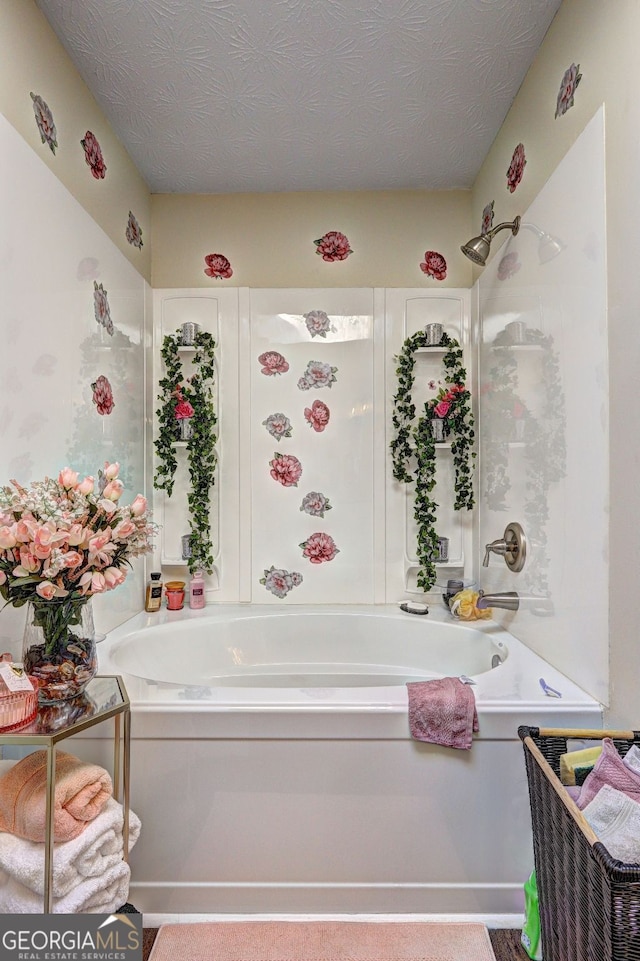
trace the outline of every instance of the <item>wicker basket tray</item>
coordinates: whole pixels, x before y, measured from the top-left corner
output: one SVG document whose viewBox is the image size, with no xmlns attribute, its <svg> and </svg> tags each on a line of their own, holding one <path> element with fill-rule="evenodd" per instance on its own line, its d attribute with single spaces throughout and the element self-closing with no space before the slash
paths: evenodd
<svg viewBox="0 0 640 961">
<path fill-rule="evenodd" d="M 559 780 L 559 758 L 567 749 L 567 740 L 572 739 L 601 741 L 604 736 L 612 739 L 620 755 L 624 756 L 634 743 L 640 744 L 640 731 L 544 729 L 522 726 L 518 730 L 524 749 L 531 809 L 535 865 L 539 899 L 543 961 L 640 961 L 640 865 L 628 865 L 611 857 Z"/>
</svg>

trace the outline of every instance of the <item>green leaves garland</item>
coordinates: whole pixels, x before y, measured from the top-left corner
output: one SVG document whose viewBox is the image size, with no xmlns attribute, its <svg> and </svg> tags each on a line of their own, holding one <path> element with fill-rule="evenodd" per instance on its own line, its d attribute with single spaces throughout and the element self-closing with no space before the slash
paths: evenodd
<svg viewBox="0 0 640 961">
<path fill-rule="evenodd" d="M 201 569 L 211 574 L 214 562 L 210 523 L 210 494 L 214 485 L 217 462 L 215 429 L 217 422 L 213 400 L 215 365 L 214 355 L 215 341 L 210 333 L 199 331 L 194 338 L 193 374 L 185 380 L 182 373 L 182 362 L 178 349 L 181 345 L 181 330 L 174 335 L 166 335 L 161 352 L 166 374 L 160 379 L 158 399 L 161 405 L 156 412 L 159 426 L 159 435 L 154 443 L 159 464 L 154 477 L 154 487 L 165 491 L 169 497 L 172 493 L 177 462 L 175 444 L 178 437 L 178 422 L 175 415 L 176 402 L 175 391 L 181 388 L 182 398 L 193 406 L 192 435 L 186 443 L 191 488 L 187 494 L 191 543 L 190 573 Z"/>
<path fill-rule="evenodd" d="M 445 383 L 449 385 L 449 390 L 425 403 L 424 412 L 415 425 L 416 409 L 411 397 L 414 381 L 415 353 L 418 348 L 427 346 L 427 335 L 421 331 L 406 339 L 397 360 L 398 391 L 395 395 L 392 422 L 395 435 L 390 443 L 394 479 L 407 484 L 414 482 L 409 467 L 411 460 L 416 459 L 414 515 L 418 528 L 417 554 L 419 565 L 417 584 L 426 593 L 435 583 L 437 574 L 434 560 L 438 552 L 438 542 L 435 528 L 437 504 L 431 496 L 436 480 L 436 448 L 430 422 L 437 417 L 435 409 L 445 395 L 449 400 L 449 408 L 443 420 L 444 437 L 452 437 L 451 446 L 455 471 L 455 510 L 470 509 L 474 506 L 472 476 L 475 453 L 472 449 L 475 437 L 473 417 L 470 407 L 470 393 L 465 386 L 466 370 L 462 365 L 462 350 L 457 340 L 443 333 L 440 346 L 447 348 L 442 360 L 445 371 Z"/>
</svg>

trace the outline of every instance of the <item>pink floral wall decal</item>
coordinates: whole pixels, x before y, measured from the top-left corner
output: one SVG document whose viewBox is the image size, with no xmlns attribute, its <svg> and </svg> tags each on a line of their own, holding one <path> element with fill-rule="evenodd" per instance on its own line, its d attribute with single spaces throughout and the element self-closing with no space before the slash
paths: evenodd
<svg viewBox="0 0 640 961">
<path fill-rule="evenodd" d="M 503 281 L 511 277 L 519 271 L 521 266 L 517 252 L 513 251 L 502 257 L 498 265 L 497 272 L 497 278 L 502 281 Z"/>
<path fill-rule="evenodd" d="M 319 432 L 323 432 L 328 424 L 330 417 L 330 409 L 325 403 L 319 400 L 315 400 L 310 408 L 305 408 L 304 413 L 305 418 L 314 431 Z"/>
<path fill-rule="evenodd" d="M 320 238 L 314 241 L 316 248 L 316 254 L 320 255 L 324 261 L 330 262 L 339 261 L 344 261 L 353 251 L 350 247 L 349 241 L 345 234 L 338 231 L 329 231 Z"/>
<path fill-rule="evenodd" d="M 260 579 L 259 583 L 265 586 L 266 590 L 270 592 L 279 598 L 283 598 L 295 587 L 299 586 L 303 581 L 303 575 L 298 572 L 290 572 L 284 569 L 278 569 L 272 565 L 270 569 L 264 569 L 264 577 Z"/>
<path fill-rule="evenodd" d="M 109 380 L 104 375 L 100 375 L 91 386 L 93 393 L 92 401 L 96 404 L 98 414 L 103 415 L 109 415 L 112 411 L 115 405 L 111 386 Z"/>
<path fill-rule="evenodd" d="M 313 491 L 306 494 L 303 499 L 299 510 L 313 516 L 324 517 L 325 512 L 333 508 L 327 496 L 319 492 Z"/>
<path fill-rule="evenodd" d="M 325 338 L 328 332 L 335 332 L 336 328 L 332 325 L 328 315 L 323 310 L 313 310 L 303 315 L 307 328 L 312 338 L 318 336 Z"/>
<path fill-rule="evenodd" d="M 336 375 L 338 368 L 319 361 L 309 361 L 305 372 L 299 380 L 297 385 L 300 390 L 307 390 L 314 388 L 331 387 L 337 380 Z"/>
<path fill-rule="evenodd" d="M 84 149 L 86 162 L 90 166 L 92 175 L 96 179 L 105 179 L 107 167 L 104 161 L 100 145 L 94 134 L 88 130 L 83 138 L 80 142 Z"/>
<path fill-rule="evenodd" d="M 513 193 L 518 185 L 521 181 L 526 163 L 525 153 L 523 144 L 519 143 L 515 148 L 507 174 L 507 186 L 509 191 Z"/>
<path fill-rule="evenodd" d="M 274 457 L 269 463 L 270 469 L 270 476 L 284 487 L 296 486 L 302 474 L 302 466 L 298 458 L 293 455 L 274 452 Z"/>
<path fill-rule="evenodd" d="M 283 413 L 278 412 L 270 415 L 261 424 L 265 426 L 269 434 L 279 442 L 282 437 L 289 438 L 292 436 L 292 426 L 289 418 Z"/>
<path fill-rule="evenodd" d="M 285 373 L 289 370 L 289 365 L 283 355 L 276 351 L 267 351 L 258 356 L 258 361 L 261 365 L 261 373 L 266 376 L 273 376 Z"/>
<path fill-rule="evenodd" d="M 570 67 L 566 70 L 562 79 L 557 98 L 557 102 L 555 114 L 555 118 L 562 116 L 574 105 L 574 94 L 582 76 L 579 72 L 579 64 L 572 63 Z"/>
<path fill-rule="evenodd" d="M 228 279 L 233 275 L 233 271 L 230 262 L 224 255 L 216 253 L 208 254 L 204 258 L 206 266 L 203 272 L 208 276 L 215 279 Z"/>
<path fill-rule="evenodd" d="M 130 210 L 129 212 L 128 220 L 125 232 L 126 240 L 132 245 L 139 249 L 141 249 L 143 245 L 142 236 L 142 230 L 136 218 Z"/>
<path fill-rule="evenodd" d="M 425 261 L 420 264 L 420 269 L 428 276 L 440 281 L 446 279 L 447 269 L 446 259 L 440 254 L 434 251 L 425 251 Z"/>
<path fill-rule="evenodd" d="M 495 201 L 493 200 L 484 207 L 482 215 L 481 234 L 483 235 L 489 232 L 493 225 L 494 215 L 494 207 Z"/>
<path fill-rule="evenodd" d="M 307 558 L 313 564 L 319 564 L 333 560 L 339 551 L 332 537 L 324 532 L 316 532 L 299 545 L 303 550 L 303 556 Z"/>
<path fill-rule="evenodd" d="M 109 335 L 113 336 L 114 328 L 107 297 L 107 292 L 102 285 L 94 281 L 94 312 L 97 323 L 104 327 Z"/>
<path fill-rule="evenodd" d="M 32 100 L 36 122 L 41 138 L 43 144 L 47 143 L 53 154 L 58 146 L 56 128 L 51 111 L 47 103 L 38 95 L 31 92 L 30 96 Z"/>
</svg>

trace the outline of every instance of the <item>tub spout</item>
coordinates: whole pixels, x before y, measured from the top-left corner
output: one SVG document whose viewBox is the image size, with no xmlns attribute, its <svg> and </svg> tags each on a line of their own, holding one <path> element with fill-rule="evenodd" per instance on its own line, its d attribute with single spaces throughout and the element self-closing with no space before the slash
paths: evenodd
<svg viewBox="0 0 640 961">
<path fill-rule="evenodd" d="M 491 594 L 486 594 L 480 589 L 476 606 L 479 610 L 483 610 L 493 607 L 516 611 L 519 607 L 520 599 L 517 592 L 503 592 Z"/>
</svg>

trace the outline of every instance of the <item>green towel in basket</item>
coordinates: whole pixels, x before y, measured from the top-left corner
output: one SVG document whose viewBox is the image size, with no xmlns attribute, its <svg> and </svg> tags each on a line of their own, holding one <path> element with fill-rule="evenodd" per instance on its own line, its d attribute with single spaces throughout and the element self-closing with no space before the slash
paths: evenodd
<svg viewBox="0 0 640 961">
<path fill-rule="evenodd" d="M 524 884 L 525 902 L 525 917 L 521 937 L 521 942 L 529 957 L 535 961 L 542 961 L 541 939 L 538 895 L 535 870 Z"/>
</svg>

